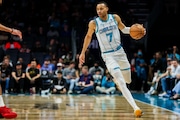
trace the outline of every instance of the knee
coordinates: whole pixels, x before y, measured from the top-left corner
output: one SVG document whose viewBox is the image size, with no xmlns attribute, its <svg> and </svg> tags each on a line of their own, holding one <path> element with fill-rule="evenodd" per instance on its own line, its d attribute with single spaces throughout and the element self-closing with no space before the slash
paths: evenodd
<svg viewBox="0 0 180 120">
<path fill-rule="evenodd" d="M 166 78 L 161 78 L 161 82 L 165 82 L 166 80 Z"/>
<path fill-rule="evenodd" d="M 110 91 L 115 91 L 117 89 L 114 87 L 110 87 L 110 89 L 109 87 Z"/>
<path fill-rule="evenodd" d="M 90 86 L 90 89 L 94 89 L 94 86 Z"/>
<path fill-rule="evenodd" d="M 131 80 L 126 80 L 126 83 L 129 84 L 133 81 Z"/>
<path fill-rule="evenodd" d="M 113 80 L 117 87 L 124 86 L 126 86 L 126 84 L 124 80 L 121 80 L 115 79 Z"/>
<path fill-rule="evenodd" d="M 131 78 L 131 74 L 130 70 L 125 70 L 127 71 L 122 71 L 123 76 L 127 84 L 130 84 L 132 82 Z"/>
<path fill-rule="evenodd" d="M 75 80 L 70 80 L 70 84 L 74 84 L 75 82 Z"/>
<path fill-rule="evenodd" d="M 97 92 L 98 91 L 101 89 L 100 86 L 96 86 L 95 88 Z"/>
</svg>

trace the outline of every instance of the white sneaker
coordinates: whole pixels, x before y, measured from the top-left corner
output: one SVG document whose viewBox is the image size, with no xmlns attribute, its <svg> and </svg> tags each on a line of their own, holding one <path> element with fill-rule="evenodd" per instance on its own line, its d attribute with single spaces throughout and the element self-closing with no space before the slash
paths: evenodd
<svg viewBox="0 0 180 120">
<path fill-rule="evenodd" d="M 157 96 L 161 97 L 167 94 L 168 93 L 164 92 L 160 94 Z"/>
<path fill-rule="evenodd" d="M 152 91 L 153 90 L 150 90 L 145 94 L 150 95 L 151 95 Z"/>
<path fill-rule="evenodd" d="M 154 89 L 151 93 L 151 95 L 157 95 L 158 92 L 155 90 Z"/>
<path fill-rule="evenodd" d="M 68 94 L 72 94 L 73 93 L 71 89 L 70 91 L 69 89 Z"/>
<path fill-rule="evenodd" d="M 5 94 L 8 94 L 9 93 L 8 90 L 5 90 Z"/>
</svg>

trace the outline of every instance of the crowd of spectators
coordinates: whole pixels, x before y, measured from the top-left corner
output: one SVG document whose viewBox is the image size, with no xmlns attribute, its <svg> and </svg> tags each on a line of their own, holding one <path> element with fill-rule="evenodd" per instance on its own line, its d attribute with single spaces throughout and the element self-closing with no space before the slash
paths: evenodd
<svg viewBox="0 0 180 120">
<path fill-rule="evenodd" d="M 70 94 L 74 93 L 87 94 L 92 93 L 97 91 L 101 93 L 108 94 L 114 94 L 116 89 L 115 86 L 115 82 L 114 84 L 113 79 L 108 72 L 107 70 L 105 74 L 104 75 L 104 71 L 105 69 L 101 66 L 100 66 L 98 61 L 94 62 L 94 66 L 89 67 L 86 65 L 80 66 L 79 64 L 77 68 L 75 67 L 78 63 L 74 61 L 70 61 L 69 64 L 64 64 L 64 59 L 60 59 L 58 62 L 54 62 L 49 58 L 44 59 L 44 61 L 42 65 L 37 62 L 39 61 L 35 58 L 31 59 L 29 64 L 25 65 L 21 57 L 15 64 L 12 64 L 11 58 L 7 55 L 5 56 L 4 56 L 3 60 L 0 64 L 0 77 L 2 88 L 3 93 L 8 94 L 41 94 L 42 91 L 47 91 L 47 89 L 49 93 L 56 94 Z"/>
<path fill-rule="evenodd" d="M 139 53 L 140 50 L 137 52 L 131 61 L 132 69 L 132 73 L 135 73 L 133 77 L 134 77 L 138 86 L 137 90 L 141 90 L 144 92 L 148 95 L 157 95 L 160 97 L 164 97 L 172 99 L 178 99 L 180 98 L 179 93 L 180 95 L 180 88 L 177 87 L 179 86 L 178 84 L 180 77 L 180 63 L 179 65 L 180 59 L 180 54 L 178 49 L 176 45 L 170 47 L 166 50 L 162 51 L 159 51 L 155 52 L 151 59 L 147 62 L 144 58 L 143 60 L 143 53 Z M 140 57 L 142 60 L 141 59 L 140 61 L 138 56 L 142 56 Z"/>
</svg>

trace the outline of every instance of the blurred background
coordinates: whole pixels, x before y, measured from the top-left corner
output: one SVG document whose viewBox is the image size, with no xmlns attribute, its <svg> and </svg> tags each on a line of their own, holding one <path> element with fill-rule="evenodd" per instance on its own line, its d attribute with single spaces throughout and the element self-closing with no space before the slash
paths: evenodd
<svg viewBox="0 0 180 120">
<path fill-rule="evenodd" d="M 46 56 L 49 56 L 53 59 L 57 59 L 64 56 L 68 54 L 75 60 L 77 55 L 81 50 L 83 41 L 89 20 L 93 19 L 96 15 L 95 6 L 96 8 L 96 0 L 2 0 L 2 3 L 0 7 L 0 22 L 5 25 L 16 28 L 21 30 L 23 34 L 23 41 L 19 42 L 20 46 L 18 49 L 23 51 L 27 49 L 31 52 L 35 52 L 40 51 L 46 52 Z M 122 42 L 126 51 L 127 51 L 130 59 L 133 55 L 133 53 L 140 49 L 145 53 L 144 58 L 149 61 L 149 60 L 153 55 L 156 51 L 162 51 L 164 52 L 174 45 L 180 48 L 180 38 L 178 34 L 179 30 L 179 0 L 118 0 L 108 1 L 106 0 L 109 6 L 109 12 L 118 14 L 126 25 L 126 26 L 130 26 L 135 23 L 140 23 L 144 25 L 147 31 L 147 34 L 142 40 L 136 41 L 125 35 L 122 35 L 123 39 Z M 14 36 L 11 36 L 6 33 L 0 32 L 0 44 L 3 49 L 0 53 L 3 57 L 3 50 L 7 50 L 8 48 L 7 42 L 17 41 L 19 39 Z M 94 59 L 99 59 L 99 50 L 97 46 L 96 38 L 94 37 L 91 44 L 89 48 L 90 53 L 94 53 Z M 39 50 L 36 46 L 41 48 Z"/>
</svg>

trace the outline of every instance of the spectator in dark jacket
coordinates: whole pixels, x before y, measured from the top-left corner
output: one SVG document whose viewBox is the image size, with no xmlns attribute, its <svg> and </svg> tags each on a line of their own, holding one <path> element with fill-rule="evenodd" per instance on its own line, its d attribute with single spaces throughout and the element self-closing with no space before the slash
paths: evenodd
<svg viewBox="0 0 180 120">
<path fill-rule="evenodd" d="M 66 79 L 63 78 L 62 71 L 58 70 L 60 71 L 57 71 L 57 76 L 53 81 L 53 88 L 52 93 L 57 94 L 63 94 L 67 93 L 67 86 Z"/>
</svg>

